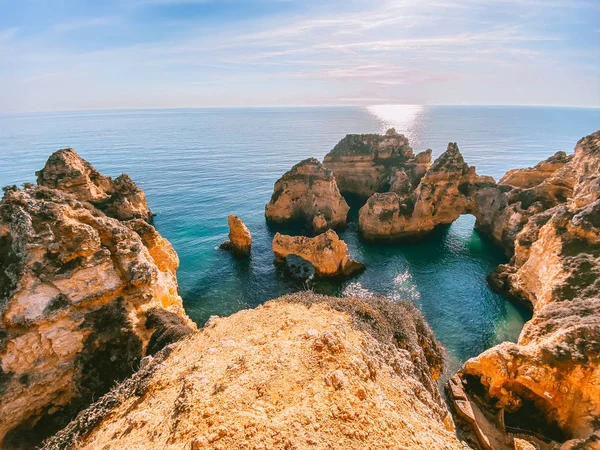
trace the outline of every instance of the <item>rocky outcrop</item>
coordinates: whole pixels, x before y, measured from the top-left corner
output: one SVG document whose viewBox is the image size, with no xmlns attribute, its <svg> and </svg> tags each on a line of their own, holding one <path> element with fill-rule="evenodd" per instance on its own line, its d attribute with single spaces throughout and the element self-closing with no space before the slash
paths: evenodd
<svg viewBox="0 0 600 450">
<path fill-rule="evenodd" d="M 505 205 L 513 214 L 520 213 L 523 223 L 516 235 L 510 264 L 500 266 L 490 279 L 496 288 L 531 305 L 534 315 L 524 328 L 517 343 L 503 343 L 466 362 L 459 375 L 467 391 L 501 417 L 507 426 L 518 426 L 561 442 L 570 439 L 599 443 L 592 435 L 600 429 L 600 257 L 600 131 L 581 140 L 567 163 L 533 187 L 515 190 L 504 194 L 509 200 L 513 196 L 521 198 L 520 202 Z M 569 442 L 564 448 L 586 448 Z"/>
<path fill-rule="evenodd" d="M 475 168 L 466 164 L 456 144 L 451 142 L 447 149 L 433 164 L 421 179 L 415 190 L 405 189 L 401 191 L 373 194 L 359 212 L 359 229 L 363 237 L 372 240 L 398 240 L 430 233 L 437 225 L 453 223 L 461 214 L 476 212 L 476 206 L 470 192 L 488 185 L 496 186 L 492 178 L 478 176 L 475 172 Z"/>
<path fill-rule="evenodd" d="M 251 254 L 252 238 L 250 231 L 241 219 L 234 215 L 228 215 L 228 224 L 230 229 L 229 234 L 229 240 L 221 244 L 222 249 L 233 251 L 235 253 L 242 256 L 247 256 Z"/>
<path fill-rule="evenodd" d="M 38 185 L 60 190 L 73 195 L 82 202 L 88 202 L 104 212 L 107 216 L 122 220 L 141 219 L 151 222 L 153 215 L 147 206 L 145 194 L 136 185 L 127 174 L 123 174 L 115 179 L 101 174 L 89 163 L 83 159 L 71 147 L 57 151 L 50 157 L 42 170 L 36 172 Z"/>
<path fill-rule="evenodd" d="M 162 448 L 167 449 L 321 449 L 465 449 L 453 432 L 453 423 L 434 383 L 441 372 L 443 359 L 440 347 L 415 307 L 408 302 L 391 302 L 382 299 L 330 298 L 302 292 L 220 319 L 211 319 L 204 329 L 181 342 L 168 347 L 151 360 L 133 377 L 80 415 L 67 427 L 46 443 L 45 450 L 70 448 L 87 449 Z"/>
<path fill-rule="evenodd" d="M 300 223 L 306 224 L 315 232 L 319 233 L 345 224 L 349 207 L 339 191 L 333 173 L 314 158 L 309 158 L 297 164 L 275 183 L 273 194 L 265 209 L 266 219 L 270 222 L 279 224 Z"/>
<path fill-rule="evenodd" d="M 276 262 L 283 263 L 288 255 L 295 255 L 304 259 L 312 264 L 315 270 L 316 275 L 324 277 L 350 277 L 358 273 L 362 272 L 365 268 L 363 264 L 350 258 L 347 245 L 332 229 L 313 238 L 309 238 L 304 236 L 288 236 L 277 233 L 274 238 L 272 244 Z"/>
<path fill-rule="evenodd" d="M 431 149 L 421 153 L 415 156 L 407 138 L 392 128 L 383 135 L 374 134 L 356 135 L 348 135 L 337 144 L 324 158 L 324 166 L 332 170 L 335 176 L 340 191 L 366 198 L 378 192 L 413 190 L 428 169 L 431 162 Z"/>
<path fill-rule="evenodd" d="M 29 448 L 68 422 L 76 412 L 109 390 L 113 383 L 130 375 L 144 356 L 192 331 L 195 327 L 183 310 L 175 274 L 180 261 L 171 245 L 149 224 L 140 218 L 124 222 L 108 216 L 92 205 L 97 204 L 130 217 L 117 207 L 114 190 L 106 203 L 106 192 L 122 184 L 101 175 L 71 150 L 63 150 L 54 154 L 39 175 L 41 187 L 30 185 L 24 189 L 6 188 L 0 207 L 0 439 L 2 448 Z M 137 196 L 126 196 L 123 205 L 133 201 Z M 44 186 L 46 184 L 65 188 L 68 192 Z M 127 209 L 147 210 L 145 203 L 141 206 Z M 58 173 L 65 173 L 66 179 L 61 179 Z"/>
<path fill-rule="evenodd" d="M 560 151 L 546 160 L 539 163 L 534 168 L 518 169 L 513 169 L 508 172 L 500 179 L 499 184 L 506 184 L 515 187 L 527 189 L 538 185 L 548 178 L 570 161 L 571 157 L 564 152 Z"/>
</svg>

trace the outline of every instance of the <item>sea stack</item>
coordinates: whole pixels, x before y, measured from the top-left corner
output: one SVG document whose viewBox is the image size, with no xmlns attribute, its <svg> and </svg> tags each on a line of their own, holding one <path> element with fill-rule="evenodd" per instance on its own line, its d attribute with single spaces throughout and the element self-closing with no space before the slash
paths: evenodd
<svg viewBox="0 0 600 450">
<path fill-rule="evenodd" d="M 332 170 L 337 182 L 338 187 L 342 193 L 355 195 L 359 197 L 367 198 L 377 192 L 387 192 L 391 188 L 412 190 L 427 170 L 431 161 L 431 149 L 415 156 L 407 138 L 392 128 L 383 135 L 374 134 L 348 135 L 339 142 L 324 158 L 324 166 Z"/>
<path fill-rule="evenodd" d="M 456 143 L 450 143 L 447 150 L 437 158 L 413 191 L 408 188 L 398 192 L 375 193 L 359 211 L 359 229 L 363 237 L 370 240 L 400 240 L 429 233 L 438 225 L 453 223 L 461 214 L 473 213 L 473 206 L 469 193 L 473 186 L 479 183 L 493 183 L 493 179 L 486 177 L 478 177 L 474 168 L 466 164 Z"/>
<path fill-rule="evenodd" d="M 228 223 L 230 230 L 228 236 L 229 240 L 221 244 L 221 249 L 229 250 L 241 256 L 249 256 L 251 252 L 252 238 L 250 231 L 241 219 L 235 215 L 228 215 Z"/>
<path fill-rule="evenodd" d="M 273 195 L 265 208 L 266 219 L 271 223 L 282 224 L 300 223 L 308 226 L 314 232 L 319 233 L 345 224 L 349 207 L 339 191 L 333 173 L 314 158 L 309 158 L 295 165 L 275 183 Z"/>
</svg>

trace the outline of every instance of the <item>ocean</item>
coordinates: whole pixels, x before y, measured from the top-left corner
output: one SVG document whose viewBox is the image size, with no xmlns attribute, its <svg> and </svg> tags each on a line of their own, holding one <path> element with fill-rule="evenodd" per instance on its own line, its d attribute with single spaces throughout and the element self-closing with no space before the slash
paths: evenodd
<svg viewBox="0 0 600 450">
<path fill-rule="evenodd" d="M 410 300 L 418 306 L 448 351 L 452 367 L 504 340 L 515 341 L 529 314 L 490 290 L 484 277 L 506 258 L 501 251 L 473 231 L 474 217 L 464 216 L 450 226 L 441 227 L 425 240 L 401 245 L 375 245 L 362 242 L 357 233 L 357 206 L 354 202 L 348 226 L 338 234 L 348 243 L 352 256 L 366 264 L 366 272 L 346 282 L 314 281 L 302 272 L 274 266 L 271 241 L 275 232 L 264 221 L 264 207 L 271 195 L 274 182 L 296 162 L 311 156 L 321 159 L 345 134 L 383 132 L 392 126 L 409 138 L 415 153 L 432 147 L 434 159 L 446 149 L 448 142 L 457 142 L 468 164 L 476 166 L 478 174 L 499 178 L 509 169 L 533 165 L 560 150 L 571 153 L 578 139 L 600 128 L 600 109 L 533 107 L 438 106 L 377 106 L 369 107 L 314 107 L 213 109 L 125 110 L 0 115 L 0 186 L 35 181 L 34 171 L 42 168 L 48 156 L 58 148 L 72 147 L 104 174 L 114 176 L 126 171 L 146 193 L 150 208 L 156 215 L 155 226 L 173 244 L 181 259 L 178 280 L 187 313 L 201 326 L 211 315 L 225 316 L 287 293 L 305 289 L 335 295 L 382 295 L 394 300 Z M 253 234 L 253 249 L 250 259 L 239 259 L 217 247 L 228 237 L 227 214 L 235 214 L 243 219 Z"/>
</svg>

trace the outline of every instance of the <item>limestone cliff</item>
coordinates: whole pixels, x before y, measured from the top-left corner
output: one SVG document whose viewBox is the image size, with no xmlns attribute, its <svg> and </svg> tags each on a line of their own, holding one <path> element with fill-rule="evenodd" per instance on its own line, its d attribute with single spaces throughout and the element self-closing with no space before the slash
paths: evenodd
<svg viewBox="0 0 600 450">
<path fill-rule="evenodd" d="M 283 263 L 286 257 L 290 255 L 296 255 L 311 263 L 315 269 L 315 273 L 319 276 L 326 277 L 350 277 L 363 271 L 365 267 L 363 264 L 350 258 L 347 245 L 332 229 L 313 238 L 309 238 L 304 236 L 288 236 L 277 233 L 272 242 L 272 247 L 277 263 Z"/>
<path fill-rule="evenodd" d="M 108 390 L 114 382 L 130 375 L 144 355 L 152 353 L 195 328 L 184 312 L 176 281 L 176 271 L 180 261 L 171 245 L 146 221 L 150 214 L 144 201 L 139 206 L 131 203 L 144 196 L 128 177 L 120 177 L 114 182 L 98 173 L 72 150 L 61 150 L 53 155 L 39 175 L 41 186 L 28 185 L 25 189 L 6 188 L 0 207 L 0 444 L 4 448 L 28 448 L 66 424 L 77 411 Z M 130 218 L 135 215 L 132 211 L 140 212 L 140 218 L 122 222 L 107 215 Z M 92 205 L 106 209 L 106 214 Z"/>
<path fill-rule="evenodd" d="M 335 176 L 340 192 L 352 194 L 366 198 L 377 192 L 405 190 L 411 191 L 418 185 L 419 181 L 428 169 L 431 162 L 431 149 L 415 156 L 407 138 L 403 135 L 397 133 L 395 129 L 390 129 L 383 135 L 372 134 L 358 135 L 348 135 L 337 144 L 324 158 L 324 166 L 332 170 Z"/>
<path fill-rule="evenodd" d="M 533 319 L 526 324 L 516 344 L 504 343 L 467 362 L 460 374 L 467 391 L 479 395 L 482 402 L 492 405 L 509 427 L 520 421 L 536 431 L 559 441 L 572 438 L 585 439 L 600 427 L 600 131 L 581 140 L 566 164 L 537 185 L 553 193 L 565 190 L 573 193 L 556 206 L 552 206 L 559 198 L 539 205 L 540 212 L 530 216 L 516 237 L 511 263 L 500 267 L 491 279 L 497 288 L 530 304 L 534 312 Z"/>
<path fill-rule="evenodd" d="M 319 233 L 345 224 L 349 207 L 339 191 L 333 173 L 314 158 L 309 158 L 297 164 L 275 183 L 273 194 L 265 209 L 265 216 L 268 221 L 281 224 L 298 222 L 308 225 L 313 231 Z"/>
<path fill-rule="evenodd" d="M 304 292 L 220 319 L 211 319 L 205 328 L 148 360 L 136 375 L 90 408 L 46 444 L 45 449 L 190 449 L 236 450 L 275 449 L 464 449 L 453 433 L 453 423 L 439 394 L 435 381 L 443 369 L 441 351 L 430 330 L 412 304 L 404 302 L 393 303 L 383 299 L 327 298 Z"/>
</svg>

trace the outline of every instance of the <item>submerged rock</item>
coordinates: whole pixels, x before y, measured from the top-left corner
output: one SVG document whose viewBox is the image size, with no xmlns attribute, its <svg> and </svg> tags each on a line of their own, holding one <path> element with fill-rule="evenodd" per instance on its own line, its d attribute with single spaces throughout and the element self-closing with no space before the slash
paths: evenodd
<svg viewBox="0 0 600 450">
<path fill-rule="evenodd" d="M 314 231 L 319 233 L 345 224 L 349 209 L 348 205 L 338 190 L 335 178 L 330 170 L 326 168 L 317 160 L 312 157 L 297 164 L 275 183 L 273 196 L 265 208 L 265 216 L 269 222 L 283 224 L 296 222 L 306 224 Z"/>
<path fill-rule="evenodd" d="M 400 175 L 403 184 L 411 186 L 410 190 L 414 189 L 429 167 L 431 160 L 431 149 L 415 156 L 407 138 L 392 128 L 383 135 L 374 134 L 354 135 L 348 135 L 337 144 L 324 158 L 324 166 L 332 170 L 341 192 L 353 194 L 362 197 L 368 197 L 377 192 L 383 192 L 398 189 L 394 187 Z"/>
<path fill-rule="evenodd" d="M 109 216 L 120 220 L 141 219 L 151 222 L 153 215 L 147 206 L 145 194 L 131 179 L 127 174 L 123 174 L 115 179 L 101 174 L 88 162 L 83 159 L 71 148 L 64 148 L 51 155 L 42 170 L 36 172 L 38 185 L 60 190 L 73 195 L 80 201 L 89 202 Z"/>
<path fill-rule="evenodd" d="M 80 415 L 62 431 L 45 444 L 44 450 L 117 448 L 212 449 L 293 449 L 326 448 L 357 450 L 372 448 L 393 450 L 401 448 L 461 450 L 465 448 L 453 433 L 453 422 L 437 389 L 436 380 L 443 371 L 443 352 L 420 314 L 410 302 L 391 302 L 384 299 L 334 298 L 304 292 L 287 296 L 254 309 L 239 312 L 229 317 L 215 319 L 202 331 L 158 354 L 150 364 Z"/>
<path fill-rule="evenodd" d="M 328 231 L 313 238 L 301 236 L 288 236 L 277 233 L 273 239 L 272 246 L 275 256 L 277 262 L 283 262 L 288 255 L 295 255 L 301 257 L 312 264 L 317 275 L 327 277 L 335 277 L 339 276 L 350 277 L 365 270 L 365 266 L 363 264 L 350 258 L 347 246 L 343 240 L 339 239 L 338 235 L 332 229 Z"/>
<path fill-rule="evenodd" d="M 40 176 L 42 185 L 37 187 L 30 185 L 24 189 L 7 188 L 0 205 L 0 440 L 2 448 L 30 448 L 64 425 L 82 408 L 109 390 L 113 383 L 130 375 L 148 352 L 180 337 L 195 328 L 183 310 L 176 279 L 179 260 L 171 245 L 149 224 L 140 218 L 124 222 L 108 216 L 92 204 L 105 204 L 112 181 L 97 172 L 71 150 L 54 153 Z M 147 211 L 145 200 L 143 205 L 128 210 Z M 63 186 L 68 192 L 43 185 Z M 137 198 L 128 196 L 127 203 Z M 129 218 L 130 214 L 118 214 Z"/>
<path fill-rule="evenodd" d="M 251 252 L 252 238 L 250 231 L 241 219 L 234 215 L 228 215 L 228 224 L 230 229 L 229 234 L 229 240 L 221 244 L 220 247 L 226 250 L 230 250 L 237 254 L 244 256 L 248 256 Z"/>
</svg>

